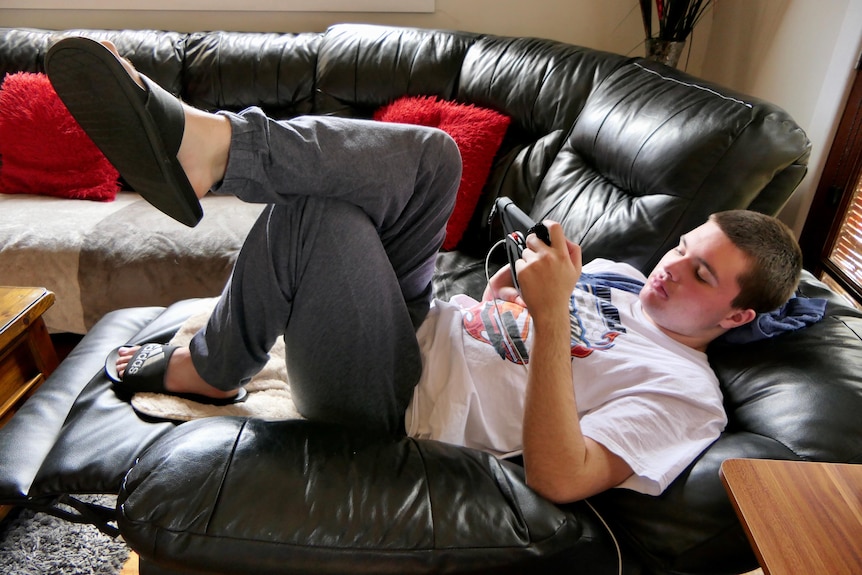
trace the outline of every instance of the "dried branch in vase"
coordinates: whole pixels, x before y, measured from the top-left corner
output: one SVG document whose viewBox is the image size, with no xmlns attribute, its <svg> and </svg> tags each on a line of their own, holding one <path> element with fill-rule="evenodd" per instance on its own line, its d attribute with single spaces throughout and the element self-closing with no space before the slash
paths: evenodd
<svg viewBox="0 0 862 575">
<path fill-rule="evenodd" d="M 646 39 L 655 39 L 667 41 L 682 42 L 686 41 L 696 25 L 712 4 L 714 0 L 639 0 Z M 658 25 L 658 34 L 653 37 L 653 27 L 654 15 Z"/>
</svg>

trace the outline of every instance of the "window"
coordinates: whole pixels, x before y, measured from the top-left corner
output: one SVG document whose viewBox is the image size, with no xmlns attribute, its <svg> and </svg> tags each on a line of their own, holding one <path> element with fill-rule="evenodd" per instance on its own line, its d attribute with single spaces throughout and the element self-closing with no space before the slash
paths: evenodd
<svg viewBox="0 0 862 575">
<path fill-rule="evenodd" d="M 843 220 L 838 229 L 836 239 L 830 251 L 829 261 L 858 286 L 862 286 L 862 177 L 857 182 Z"/>
<path fill-rule="evenodd" d="M 862 305 L 862 69 L 861 61 L 842 117 L 800 238 L 806 268 L 855 300 L 858 305 Z"/>
<path fill-rule="evenodd" d="M 356 12 L 434 12 L 435 6 L 434 0 L 247 0 L 241 3 L 234 0 L 127 0 L 121 3 L 114 0 L 77 0 L 72 7 L 67 0 L 4 0 L 3 8 L 32 9 L 123 10 L 253 11 Z"/>
</svg>

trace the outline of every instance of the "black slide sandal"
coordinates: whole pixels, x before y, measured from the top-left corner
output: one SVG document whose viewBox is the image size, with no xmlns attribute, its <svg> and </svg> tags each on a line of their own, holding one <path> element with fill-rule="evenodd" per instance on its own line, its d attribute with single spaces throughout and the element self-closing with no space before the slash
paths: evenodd
<svg viewBox="0 0 862 575">
<path fill-rule="evenodd" d="M 245 402 L 248 396 L 247 391 L 243 388 L 239 388 L 236 396 L 227 398 L 214 398 L 202 395 L 189 393 L 176 393 L 166 390 L 164 386 L 164 377 L 170 357 L 178 347 L 154 343 L 143 344 L 130 360 L 127 368 L 121 378 L 117 371 L 116 366 L 120 347 L 115 349 L 108 355 L 105 364 L 105 373 L 110 380 L 114 382 L 117 388 L 129 394 L 141 392 L 158 393 L 175 396 L 208 405 L 222 406 Z"/>
<path fill-rule="evenodd" d="M 97 41 L 81 37 L 70 37 L 59 40 L 48 51 L 45 58 L 46 72 L 55 90 L 74 118 L 131 187 L 156 208 L 187 226 L 195 226 L 203 216 L 200 203 L 176 156 L 182 139 L 185 124 L 183 107 L 179 100 L 142 74 L 141 79 L 148 89 L 143 89 L 136 83 L 113 53 Z"/>
</svg>

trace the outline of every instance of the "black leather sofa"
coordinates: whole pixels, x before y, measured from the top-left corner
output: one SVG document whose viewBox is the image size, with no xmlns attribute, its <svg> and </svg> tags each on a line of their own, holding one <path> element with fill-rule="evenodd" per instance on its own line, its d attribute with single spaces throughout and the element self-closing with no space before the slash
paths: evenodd
<svg viewBox="0 0 862 575">
<path fill-rule="evenodd" d="M 135 308 L 108 313 L 0 433 L 0 501 L 54 512 L 74 506 L 76 519 L 102 524 L 115 519 L 123 536 L 141 556 L 141 573 L 554 573 L 741 573 L 757 564 L 718 477 L 721 462 L 732 456 L 862 463 L 862 375 L 862 315 L 807 273 L 799 295 L 829 299 L 825 318 L 811 327 L 748 345 L 714 345 L 708 353 L 723 385 L 730 422 L 725 433 L 658 498 L 617 489 L 574 505 L 554 506 L 526 488 L 519 464 L 437 442 L 385 438 L 308 422 L 217 417 L 179 425 L 138 417 L 100 371 L 108 351 L 124 342 L 166 341 L 198 307 L 192 299 L 164 308 Z M 688 230 L 716 211 L 739 207 L 776 214 L 805 174 L 810 142 L 782 109 L 649 62 L 540 39 L 499 37 L 447 31 L 341 25 L 320 34 L 181 33 L 137 31 L 76 31 L 112 41 L 144 72 L 192 104 L 211 109 L 259 105 L 276 117 L 321 113 L 368 118 L 380 106 L 404 94 L 430 95 L 493 108 L 513 118 L 470 226 L 457 250 L 440 254 L 435 285 L 439 296 L 482 292 L 484 254 L 501 233 L 487 218 L 494 197 L 508 195 L 535 217 L 560 219 L 570 237 L 582 243 L 585 260 L 601 257 L 627 261 L 646 272 Z M 52 33 L 36 30 L 0 30 L 0 73 L 18 70 L 38 71 Z M 75 494 L 119 493 L 117 512 L 81 504 Z"/>
</svg>

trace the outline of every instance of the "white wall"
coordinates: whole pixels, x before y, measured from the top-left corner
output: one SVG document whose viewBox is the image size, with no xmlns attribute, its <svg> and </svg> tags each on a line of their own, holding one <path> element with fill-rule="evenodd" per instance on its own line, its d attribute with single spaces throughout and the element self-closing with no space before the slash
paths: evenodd
<svg viewBox="0 0 862 575">
<path fill-rule="evenodd" d="M 786 109 L 807 133 L 813 144 L 808 174 L 782 212 L 781 218 L 800 233 L 837 127 L 836 122 L 842 111 L 862 46 L 862 0 L 719 0 L 716 5 L 706 58 L 701 69 L 701 76 L 778 104 Z"/>
<path fill-rule="evenodd" d="M 835 129 L 835 119 L 842 109 L 853 67 L 862 48 L 862 0 L 717 0 L 711 13 L 704 18 L 691 39 L 691 61 L 682 60 L 681 67 L 694 74 L 775 103 L 788 110 L 809 135 L 814 145 L 809 174 L 786 207 L 781 218 L 800 231 Z M 99 10 L 35 10 L 3 8 L 10 0 L 0 0 L 0 26 L 24 26 L 54 29 L 75 28 L 126 28 L 189 31 L 225 29 L 232 30 L 296 32 L 321 30 L 337 22 L 360 22 L 454 29 L 495 34 L 544 37 L 627 55 L 640 55 L 643 51 L 643 32 L 637 0 L 529 0 L 437 0 L 434 14 L 315 12 L 222 12 Z"/>
</svg>

